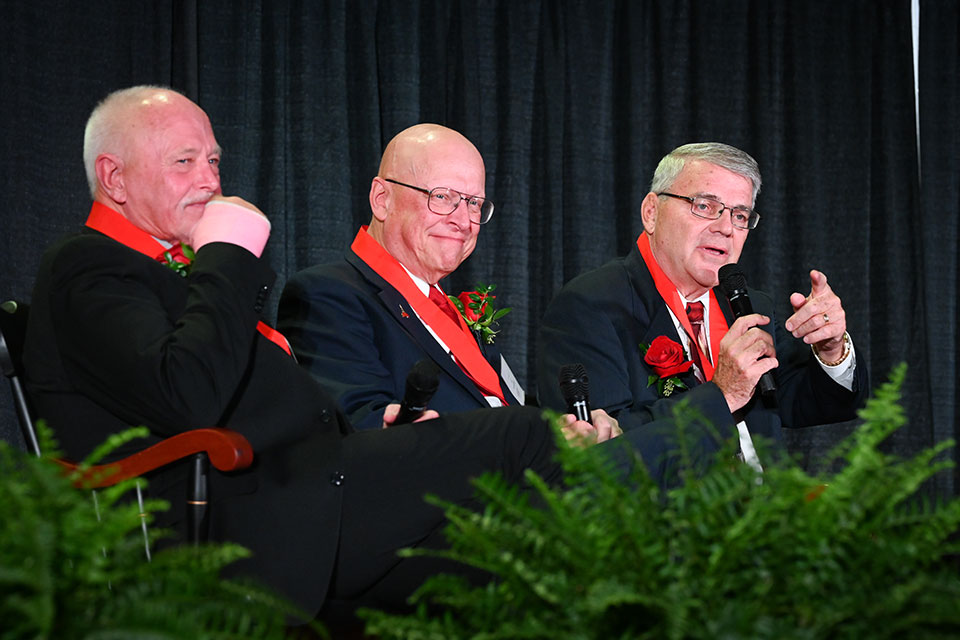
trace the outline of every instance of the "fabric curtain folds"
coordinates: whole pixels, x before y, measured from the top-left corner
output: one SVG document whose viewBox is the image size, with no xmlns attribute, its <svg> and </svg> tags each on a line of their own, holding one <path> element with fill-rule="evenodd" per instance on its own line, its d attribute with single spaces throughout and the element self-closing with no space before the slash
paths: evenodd
<svg viewBox="0 0 960 640">
<path fill-rule="evenodd" d="M 6 53 L 0 67 L 2 85 L 16 89 L 0 105 L 4 207 L 0 296 L 28 299 L 43 247 L 80 224 L 90 198 L 80 157 L 84 121 L 95 103 L 113 89 L 140 83 L 174 84 L 196 98 L 209 115 L 223 150 L 223 191 L 253 200 L 274 222 L 266 256 L 279 275 L 275 295 L 294 271 L 338 258 L 370 214 L 366 197 L 384 145 L 396 132 L 418 121 L 438 122 L 453 127 L 476 143 L 487 164 L 486 195 L 497 204 L 497 216 L 481 229 L 476 252 L 444 285 L 447 290 L 473 289 L 476 282 L 496 282 L 498 301 L 512 308 L 497 341 L 521 381 L 530 382 L 537 326 L 547 303 L 566 280 L 629 250 L 642 228 L 639 209 L 659 157 L 685 142 L 719 140 L 740 147 L 758 159 L 765 180 L 756 207 L 763 219 L 750 234 L 741 263 L 751 286 L 775 294 L 784 321 L 790 292 L 809 293 L 809 269 L 821 269 L 843 300 L 858 359 L 869 363 L 878 384 L 901 359 L 910 365 L 903 401 L 910 420 L 893 438 L 892 449 L 906 454 L 958 433 L 957 417 L 958 179 L 957 133 L 958 10 L 954 3 L 920 0 L 920 156 L 917 148 L 910 0 L 731 3 L 727 0 L 465 2 L 454 1 L 271 3 L 258 0 L 136 3 L 106 0 L 93 12 L 82 3 L 6 2 L 0 34 Z M 788 446 L 811 464 L 850 430 L 850 425 L 787 434 Z M 2 411 L 7 434 L 16 431 L 11 411 Z M 946 333 L 931 326 L 943 316 L 952 320 Z M 953 483 L 938 480 L 937 490 L 953 492 Z"/>
</svg>

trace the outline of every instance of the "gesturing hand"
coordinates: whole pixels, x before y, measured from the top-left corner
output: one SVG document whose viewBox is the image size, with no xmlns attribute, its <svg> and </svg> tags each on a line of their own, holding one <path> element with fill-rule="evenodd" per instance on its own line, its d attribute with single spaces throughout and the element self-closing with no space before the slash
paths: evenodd
<svg viewBox="0 0 960 640">
<path fill-rule="evenodd" d="M 811 292 L 805 298 L 801 293 L 795 292 L 791 294 L 790 301 L 795 313 L 785 322 L 785 328 L 797 338 L 802 339 L 805 343 L 813 345 L 821 359 L 827 362 L 833 362 L 840 359 L 843 353 L 844 342 L 843 338 L 846 330 L 845 312 L 840 299 L 828 284 L 826 275 L 816 270 L 810 270 Z"/>
</svg>

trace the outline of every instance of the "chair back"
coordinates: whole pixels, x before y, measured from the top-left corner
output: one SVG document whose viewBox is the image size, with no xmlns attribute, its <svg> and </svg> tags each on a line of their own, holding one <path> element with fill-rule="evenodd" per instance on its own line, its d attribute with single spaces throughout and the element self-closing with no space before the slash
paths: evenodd
<svg viewBox="0 0 960 640">
<path fill-rule="evenodd" d="M 25 441 L 35 455 L 39 456 L 40 452 L 31 412 L 23 384 L 22 377 L 23 373 L 22 356 L 26 332 L 29 305 L 11 300 L 0 303 L 0 369 L 9 380 L 18 418 Z"/>
</svg>

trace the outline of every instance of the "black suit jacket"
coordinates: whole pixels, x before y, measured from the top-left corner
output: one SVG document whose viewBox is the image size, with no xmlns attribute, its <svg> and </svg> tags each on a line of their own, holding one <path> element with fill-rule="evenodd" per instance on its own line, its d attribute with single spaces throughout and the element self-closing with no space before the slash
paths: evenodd
<svg viewBox="0 0 960 640">
<path fill-rule="evenodd" d="M 342 261 L 313 267 L 295 274 L 285 286 L 278 310 L 278 328 L 289 340 L 301 364 L 336 397 L 357 429 L 380 428 L 385 405 L 403 399 L 407 374 L 419 359 L 430 359 L 440 367 L 439 388 L 428 405 L 442 414 L 489 407 L 483 395 L 427 330 L 398 291 L 349 250 Z M 520 404 L 503 381 L 499 349 L 480 340 L 482 354 L 500 376 L 501 386 L 509 405 Z"/>
<path fill-rule="evenodd" d="M 537 356 L 538 386 L 541 404 L 559 409 L 566 408 L 557 385 L 558 368 L 567 363 L 584 363 L 590 380 L 590 400 L 593 408 L 602 408 L 617 418 L 627 438 L 641 454 L 654 476 L 662 478 L 676 442 L 671 410 L 680 399 L 685 399 L 708 419 L 722 439 L 734 435 L 737 418 L 744 418 L 752 437 L 760 436 L 782 443 L 781 429 L 851 420 L 866 398 L 869 382 L 864 362 L 857 362 L 853 393 L 836 384 L 815 360 L 809 346 L 789 335 L 778 321 L 770 297 L 751 288 L 750 297 L 755 312 L 769 316 L 772 322 L 763 328 L 773 335 L 780 365 L 774 373 L 778 388 L 775 406 L 765 402 L 757 395 L 735 419 L 718 387 L 712 383 L 699 384 L 691 372 L 681 378 L 690 388 L 662 399 L 648 380 L 653 371 L 644 361 L 638 344 L 649 344 L 659 335 L 678 341 L 676 328 L 637 247 L 633 247 L 629 254 L 568 282 L 549 305 L 540 329 Z M 695 436 L 703 452 L 715 451 L 719 444 L 706 429 Z M 723 293 L 715 292 L 729 325 L 734 318 Z"/>
<path fill-rule="evenodd" d="M 33 296 L 24 356 L 27 380 L 37 415 L 49 421 L 69 458 L 80 459 L 109 435 L 132 425 L 146 424 L 152 439 L 196 427 L 223 426 L 242 432 L 252 444 L 256 459 L 250 470 L 228 475 L 212 472 L 209 484 L 212 497 L 211 534 L 214 540 L 232 540 L 250 548 L 255 556 L 237 565 L 236 570 L 252 574 L 284 592 L 309 613 L 317 612 L 326 592 L 338 542 L 342 489 L 329 479 L 341 469 L 341 436 L 351 429 L 333 401 L 290 356 L 254 330 L 275 275 L 264 263 L 240 247 L 216 242 L 199 249 L 190 278 L 182 278 L 167 267 L 99 233 L 89 230 L 61 241 L 45 253 Z M 182 504 L 186 469 L 185 463 L 150 478 L 150 492 L 171 499 L 175 509 Z M 163 525 L 175 525 L 182 512 L 165 515 Z M 129 447 L 143 448 L 142 440 Z"/>
</svg>

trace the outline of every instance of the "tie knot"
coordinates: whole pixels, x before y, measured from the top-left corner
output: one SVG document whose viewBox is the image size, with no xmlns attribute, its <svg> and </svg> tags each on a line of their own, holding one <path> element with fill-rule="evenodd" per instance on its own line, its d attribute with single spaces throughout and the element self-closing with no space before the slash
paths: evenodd
<svg viewBox="0 0 960 640">
<path fill-rule="evenodd" d="M 702 324 L 704 319 L 704 305 L 700 302 L 690 302 L 686 308 L 686 313 L 691 324 Z"/>
</svg>

